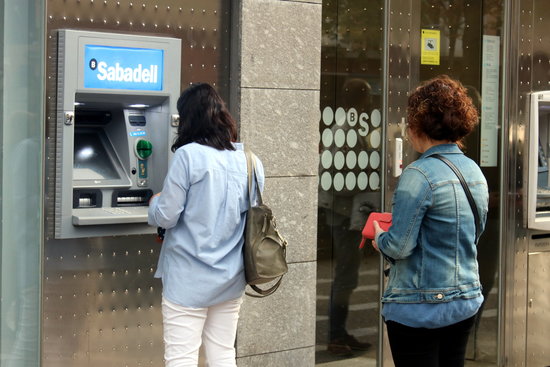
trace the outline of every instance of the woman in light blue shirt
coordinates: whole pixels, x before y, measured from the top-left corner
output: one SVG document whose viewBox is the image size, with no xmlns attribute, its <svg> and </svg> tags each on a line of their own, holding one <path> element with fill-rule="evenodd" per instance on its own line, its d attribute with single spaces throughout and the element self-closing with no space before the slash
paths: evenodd
<svg viewBox="0 0 550 367">
<path fill-rule="evenodd" d="M 473 211 L 457 176 L 444 162 L 431 156 L 438 154 L 452 162 L 463 175 L 472 194 L 480 219 L 480 231 L 484 229 L 488 207 L 488 189 L 486 180 L 477 164 L 460 151 L 460 141 L 474 129 L 478 122 L 477 112 L 463 85 L 445 75 L 425 82 L 410 95 L 408 109 L 408 131 L 412 147 L 423 155 L 404 169 L 393 197 L 393 221 L 389 231 L 384 233 L 375 222 L 376 234 L 373 244 L 391 263 L 388 283 L 382 299 L 383 305 L 382 314 L 386 323 L 391 350 L 396 367 L 463 367 L 467 340 L 477 312 L 483 301 L 478 269 L 476 242 L 476 226 Z"/>
<path fill-rule="evenodd" d="M 197 366 L 199 348 L 202 340 L 209 366 L 236 366 L 234 345 L 239 311 L 246 283 L 245 279 L 242 249 L 246 214 L 249 204 L 246 160 L 242 144 L 236 143 L 237 127 L 220 96 L 209 84 L 195 84 L 183 92 L 177 103 L 180 120 L 177 139 L 172 147 L 174 154 L 165 180 L 162 192 L 154 196 L 149 206 L 149 225 L 164 227 L 166 231 L 155 276 L 163 279 L 163 300 L 162 304 L 166 366 Z M 261 161 L 256 161 L 259 186 L 263 189 L 264 176 Z"/>
</svg>

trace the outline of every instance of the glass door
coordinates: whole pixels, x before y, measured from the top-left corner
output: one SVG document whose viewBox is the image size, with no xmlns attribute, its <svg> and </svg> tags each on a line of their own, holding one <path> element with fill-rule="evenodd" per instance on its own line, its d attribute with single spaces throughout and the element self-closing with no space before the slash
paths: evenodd
<svg viewBox="0 0 550 367">
<path fill-rule="evenodd" d="M 438 31 L 440 38 L 440 55 L 439 64 L 420 63 L 419 76 L 418 80 L 422 81 L 444 73 L 458 80 L 466 87 L 480 114 L 480 126 L 465 141 L 465 154 L 479 164 L 488 182 L 490 193 L 489 212 L 485 231 L 480 239 L 478 247 L 478 257 L 480 276 L 485 300 L 470 338 L 467 354 L 467 366 L 496 366 L 497 360 L 499 305 L 499 270 L 500 249 L 499 232 L 500 228 L 498 204 L 501 184 L 500 179 L 501 162 L 499 161 L 501 145 L 500 114 L 502 97 L 501 92 L 503 24 L 503 0 L 468 1 L 444 0 L 422 0 L 420 12 L 420 32 L 427 30 Z"/>
<path fill-rule="evenodd" d="M 467 366 L 496 366 L 498 357 L 500 304 L 499 275 L 500 247 L 500 214 L 498 205 L 501 185 L 500 179 L 502 82 L 503 0 L 414 0 L 410 6 L 410 24 L 400 25 L 393 32 L 401 49 L 406 50 L 402 60 L 410 60 L 410 67 L 393 74 L 390 55 L 388 71 L 384 66 L 385 43 L 383 34 L 392 34 L 391 26 L 384 25 L 385 16 L 404 18 L 403 9 L 385 9 L 389 1 L 323 0 L 322 72 L 321 77 L 318 243 L 316 364 L 329 366 L 376 365 L 392 365 L 388 349 L 383 354 L 377 349 L 382 337 L 379 322 L 380 277 L 379 255 L 368 246 L 358 249 L 361 238 L 360 232 L 369 212 L 388 208 L 382 207 L 383 196 L 390 197 L 396 180 L 382 169 L 384 157 L 391 159 L 391 154 L 382 150 L 384 125 L 382 121 L 384 96 L 403 96 L 419 82 L 443 74 L 459 80 L 466 86 L 480 114 L 480 126 L 467 138 L 465 153 L 480 165 L 489 183 L 490 203 L 488 222 L 478 248 L 478 257 L 485 301 L 471 336 L 467 354 Z M 409 142 L 405 138 L 404 149 L 409 155 L 403 158 L 405 163 L 414 160 Z M 393 77 L 406 79 L 404 83 L 387 83 Z M 406 109 L 406 97 L 397 108 Z M 410 41 L 410 49 L 402 46 Z M 431 48 L 424 53 L 423 46 Z M 396 86 L 401 90 L 390 90 Z"/>
<path fill-rule="evenodd" d="M 316 365 L 349 366 L 352 360 L 363 366 L 376 365 L 379 330 L 379 255 L 368 245 L 360 250 L 361 232 L 369 212 L 381 210 L 382 164 L 382 86 L 384 1 L 336 0 L 323 2 L 323 26 L 322 51 L 320 145 L 318 234 L 317 331 Z"/>
</svg>

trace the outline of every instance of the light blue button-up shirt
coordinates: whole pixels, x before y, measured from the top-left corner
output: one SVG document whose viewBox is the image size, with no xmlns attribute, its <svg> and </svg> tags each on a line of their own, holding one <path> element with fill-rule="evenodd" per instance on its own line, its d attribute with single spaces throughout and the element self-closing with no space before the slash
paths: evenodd
<svg viewBox="0 0 550 367">
<path fill-rule="evenodd" d="M 207 307 L 242 296 L 246 283 L 244 273 L 242 247 L 246 213 L 249 207 L 247 166 L 242 144 L 235 143 L 236 151 L 220 150 L 195 143 L 181 146 L 175 153 L 166 177 L 161 195 L 151 201 L 149 209 L 149 225 L 166 228 L 165 238 L 162 247 L 155 276 L 163 279 L 163 296 L 168 300 L 181 306 L 196 308 Z M 259 186 L 263 191 L 264 175 L 262 163 L 256 159 Z M 253 190 L 253 201 L 257 199 Z"/>
</svg>

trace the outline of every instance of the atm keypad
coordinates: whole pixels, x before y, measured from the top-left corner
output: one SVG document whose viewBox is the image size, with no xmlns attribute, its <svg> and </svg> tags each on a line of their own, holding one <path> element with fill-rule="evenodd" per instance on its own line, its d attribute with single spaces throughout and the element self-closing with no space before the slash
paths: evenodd
<svg viewBox="0 0 550 367">
<path fill-rule="evenodd" d="M 103 208 L 103 210 L 109 213 L 114 215 L 127 214 L 132 214 L 131 212 L 123 209 L 114 207 L 115 208 Z"/>
</svg>

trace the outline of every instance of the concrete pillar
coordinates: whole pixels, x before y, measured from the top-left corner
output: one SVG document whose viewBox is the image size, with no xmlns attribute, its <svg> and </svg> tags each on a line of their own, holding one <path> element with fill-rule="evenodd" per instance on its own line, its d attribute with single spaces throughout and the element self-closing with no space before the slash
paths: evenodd
<svg viewBox="0 0 550 367">
<path fill-rule="evenodd" d="M 279 290 L 273 295 L 263 299 L 245 297 L 237 337 L 238 366 L 314 366 L 315 345 L 316 254 L 319 121 L 319 108 L 321 33 L 321 0 L 299 1 L 265 0 L 241 0 L 233 4 L 231 92 L 231 108 L 240 124 L 240 138 L 263 162 L 266 174 L 265 200 L 273 209 L 281 232 L 288 241 L 287 259 L 289 263 L 289 270 Z"/>
</svg>

